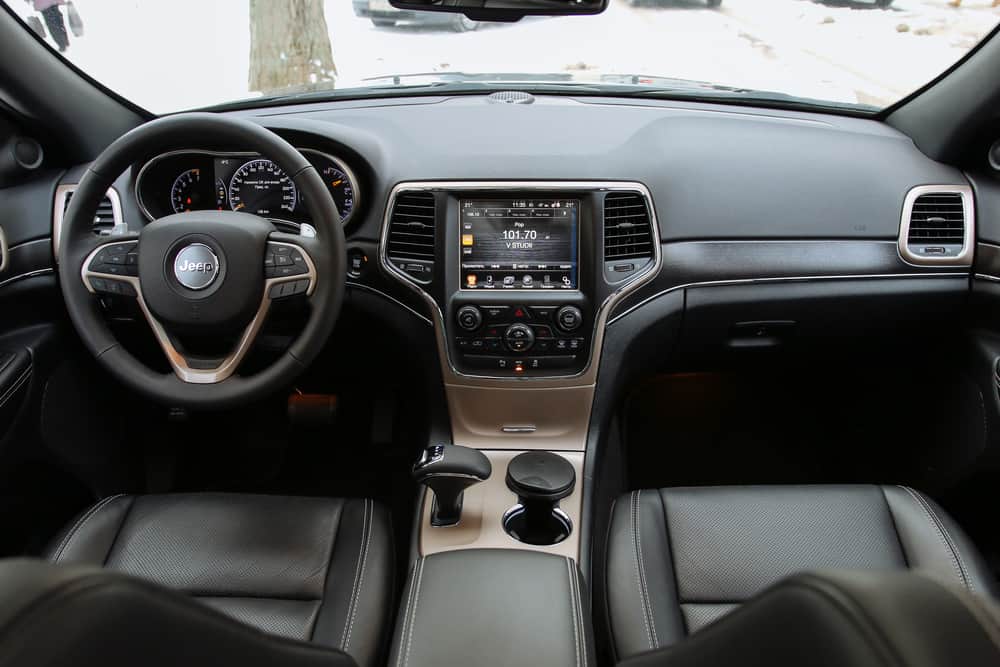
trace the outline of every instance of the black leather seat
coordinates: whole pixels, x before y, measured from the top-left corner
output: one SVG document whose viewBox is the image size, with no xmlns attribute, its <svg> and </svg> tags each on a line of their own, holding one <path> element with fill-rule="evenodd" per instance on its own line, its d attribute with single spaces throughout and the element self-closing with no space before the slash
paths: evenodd
<svg viewBox="0 0 1000 667">
<path fill-rule="evenodd" d="M 774 583 L 801 571 L 831 569 L 874 570 L 918 570 L 941 581 L 962 586 L 972 592 L 993 595 L 995 581 L 965 534 L 932 500 L 909 488 L 892 486 L 763 486 L 687 488 L 636 491 L 621 497 L 615 504 L 609 533 L 606 584 L 607 611 L 614 648 L 619 659 L 671 645 L 720 618 Z"/>
<path fill-rule="evenodd" d="M 385 511 L 372 501 L 335 499 L 216 494 L 112 496 L 86 511 L 52 542 L 48 558 L 57 563 L 98 566 L 183 592 L 230 617 L 270 634 L 301 640 L 344 651 L 363 667 L 377 663 L 383 655 L 392 608 L 393 552 L 389 519 Z"/>
</svg>

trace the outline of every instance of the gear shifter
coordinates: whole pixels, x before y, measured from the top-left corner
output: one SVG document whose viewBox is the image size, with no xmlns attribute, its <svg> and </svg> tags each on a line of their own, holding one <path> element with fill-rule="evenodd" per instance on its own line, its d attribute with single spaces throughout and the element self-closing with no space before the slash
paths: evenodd
<svg viewBox="0 0 1000 667">
<path fill-rule="evenodd" d="M 465 489 L 490 477 L 493 469 L 489 460 L 482 452 L 475 449 L 453 445 L 435 445 L 426 448 L 413 468 L 413 475 L 416 482 L 427 486 L 434 492 L 435 502 L 431 514 L 431 526 L 449 526 L 457 524 L 461 516 L 463 496 Z"/>
</svg>

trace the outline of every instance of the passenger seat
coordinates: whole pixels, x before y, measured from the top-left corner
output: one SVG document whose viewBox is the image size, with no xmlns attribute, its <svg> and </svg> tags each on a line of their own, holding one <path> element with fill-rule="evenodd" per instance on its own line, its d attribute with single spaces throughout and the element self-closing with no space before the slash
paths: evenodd
<svg viewBox="0 0 1000 667">
<path fill-rule="evenodd" d="M 780 580 L 801 571 L 835 569 L 884 571 L 917 570 L 946 583 L 962 585 L 974 593 L 995 595 L 995 581 L 967 536 L 931 499 L 905 486 L 770 486 L 679 488 L 635 491 L 619 498 L 614 507 L 609 536 L 606 592 L 611 632 L 618 660 L 679 642 Z"/>
</svg>

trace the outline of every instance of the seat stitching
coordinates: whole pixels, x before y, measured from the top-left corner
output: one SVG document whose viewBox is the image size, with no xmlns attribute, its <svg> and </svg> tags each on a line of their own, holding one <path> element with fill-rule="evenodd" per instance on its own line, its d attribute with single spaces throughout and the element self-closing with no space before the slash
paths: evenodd
<svg viewBox="0 0 1000 667">
<path fill-rule="evenodd" d="M 900 486 L 900 488 L 907 492 L 922 510 L 929 521 L 934 527 L 937 532 L 941 542 L 949 552 L 953 567 L 957 573 L 961 582 L 968 588 L 969 584 L 966 579 L 965 574 L 958 560 L 954 549 L 945 536 L 940 525 L 935 517 L 931 513 L 928 507 L 911 488 L 904 486 Z"/>
<path fill-rule="evenodd" d="M 971 591 L 975 591 L 974 585 L 966 567 L 960 551 L 951 536 L 946 526 L 934 509 L 920 494 L 914 491 L 911 495 L 915 495 L 916 499 L 925 507 L 927 511 L 933 518 L 952 552 L 957 560 L 963 582 Z"/>
<path fill-rule="evenodd" d="M 910 566 L 910 560 L 908 556 L 901 536 L 901 532 L 898 525 L 890 503 L 884 486 L 879 485 L 877 487 L 881 493 L 886 510 L 895 535 L 897 538 L 897 544 L 903 559 L 904 564 L 908 569 Z"/>
<path fill-rule="evenodd" d="M 352 601 L 350 607 L 349 623 L 345 628 L 346 636 L 341 643 L 346 652 L 349 645 L 358 608 L 360 595 L 363 588 L 363 584 L 373 525 L 374 501 L 365 499 L 365 519 L 363 523 L 367 522 L 367 531 L 365 535 L 362 551 L 359 555 L 359 572 L 356 576 L 356 593 L 352 593 Z"/>
<path fill-rule="evenodd" d="M 407 601 L 403 618 L 403 626 L 401 632 L 401 638 L 397 662 L 397 667 L 402 664 L 402 660 L 404 655 L 404 650 L 403 643 L 406 639 L 408 635 L 410 613 L 410 609 L 414 592 L 416 585 L 416 580 L 422 561 L 421 559 L 414 567 L 407 595 Z"/>
<path fill-rule="evenodd" d="M 565 560 L 567 566 L 567 570 L 569 578 L 569 593 L 571 605 L 571 612 L 573 624 L 574 647 L 575 655 L 575 663 L 577 667 L 580 667 L 580 646 L 577 611 L 572 574 L 571 560 L 567 557 Z"/>
<path fill-rule="evenodd" d="M 637 490 L 635 493 L 636 500 L 635 505 L 635 528 L 634 532 L 636 547 L 636 557 L 642 591 L 642 595 L 644 618 L 648 618 L 647 625 L 647 631 L 651 633 L 650 640 L 650 647 L 654 649 L 658 648 L 659 644 L 655 626 L 655 620 L 652 613 L 652 607 L 648 590 L 646 583 L 644 560 L 641 541 L 641 529 L 639 525 L 639 503 L 641 499 L 641 490 Z"/>
<path fill-rule="evenodd" d="M 416 582 L 416 587 L 413 605 L 411 621 L 409 627 L 409 632 L 406 649 L 405 658 L 403 663 L 404 667 L 408 664 L 409 657 L 412 644 L 412 640 L 414 632 L 415 620 L 417 613 L 419 602 L 420 588 L 421 586 L 425 560 L 421 560 L 420 564 L 419 573 Z"/>
<path fill-rule="evenodd" d="M 586 635 L 585 619 L 582 600 L 583 593 L 581 589 L 580 579 L 574 566 L 571 568 L 573 572 L 572 580 L 576 594 L 576 603 L 581 630 L 581 639 L 580 639 L 582 655 L 582 664 L 585 666 L 589 664 L 588 659 Z M 572 564 L 572 559 L 569 560 Z"/>
<path fill-rule="evenodd" d="M 637 492 L 633 491 L 630 498 L 630 510 L 629 527 L 635 555 L 635 578 L 639 595 L 640 603 L 642 610 L 642 615 L 648 643 L 651 648 L 655 648 L 652 643 L 652 639 L 647 618 L 640 573 L 638 549 L 636 537 L 636 504 Z"/>
<path fill-rule="evenodd" d="M 76 534 L 90 518 L 110 503 L 115 500 L 124 496 L 126 494 L 118 494 L 104 499 L 95 505 L 82 516 L 77 521 L 63 539 L 53 557 L 52 562 L 58 562 L 69 543 Z"/>
<path fill-rule="evenodd" d="M 14 397 L 19 389 L 23 386 L 25 382 L 32 374 L 32 369 L 30 364 L 15 381 L 0 399 L 0 408 L 4 407 L 8 401 Z"/>
</svg>

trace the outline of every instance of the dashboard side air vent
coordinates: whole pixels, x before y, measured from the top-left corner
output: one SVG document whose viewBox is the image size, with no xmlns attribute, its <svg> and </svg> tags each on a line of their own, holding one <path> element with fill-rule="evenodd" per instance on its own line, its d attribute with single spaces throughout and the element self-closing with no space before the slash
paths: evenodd
<svg viewBox="0 0 1000 667">
<path fill-rule="evenodd" d="M 650 213 L 646 198 L 639 192 L 610 192 L 604 198 L 604 268 L 607 281 L 613 283 L 620 282 L 642 270 L 654 260 L 655 242 Z"/>
<path fill-rule="evenodd" d="M 414 280 L 423 283 L 429 283 L 433 278 L 435 254 L 436 202 L 433 192 L 402 192 L 395 198 L 388 226 L 387 255 L 390 263 Z"/>
<path fill-rule="evenodd" d="M 109 236 L 114 232 L 116 225 L 122 224 L 121 215 L 114 205 L 110 196 L 106 195 L 101 201 L 95 214 L 93 225 L 93 229 L 95 234 L 103 236 Z M 66 192 L 63 207 L 63 215 L 68 210 L 73 193 L 71 190 Z"/>
<path fill-rule="evenodd" d="M 905 199 L 899 239 L 900 255 L 909 263 L 921 265 L 950 265 L 962 266 L 970 264 L 974 234 L 974 215 L 971 189 L 966 186 L 921 186 L 910 191 Z"/>
<path fill-rule="evenodd" d="M 94 234 L 102 236 L 109 236 L 125 233 L 129 230 L 123 216 L 120 197 L 115 189 L 110 188 L 102 199 L 95 214 L 92 226 Z M 54 257 L 58 262 L 59 248 L 65 214 L 69 207 L 70 202 L 77 185 L 73 184 L 63 184 L 56 187 L 53 211 L 53 251 Z"/>
</svg>

